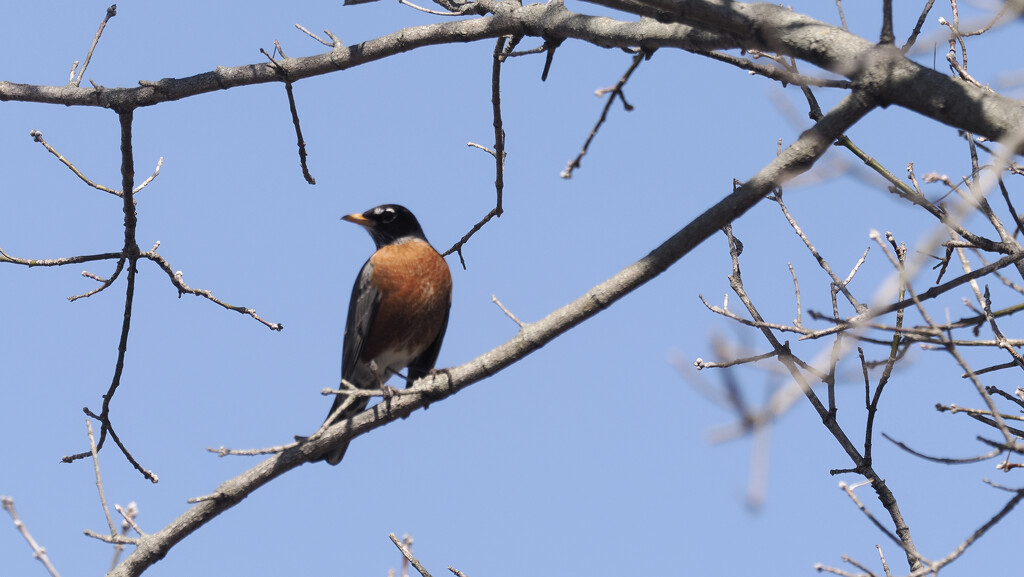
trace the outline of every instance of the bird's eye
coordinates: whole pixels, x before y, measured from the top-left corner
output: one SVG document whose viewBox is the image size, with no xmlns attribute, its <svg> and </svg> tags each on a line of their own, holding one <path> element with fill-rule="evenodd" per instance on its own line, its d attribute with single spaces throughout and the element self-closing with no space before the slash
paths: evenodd
<svg viewBox="0 0 1024 577">
<path fill-rule="evenodd" d="M 382 210 L 379 216 L 382 223 L 389 223 L 394 220 L 396 216 L 396 212 L 391 208 L 387 208 Z"/>
</svg>

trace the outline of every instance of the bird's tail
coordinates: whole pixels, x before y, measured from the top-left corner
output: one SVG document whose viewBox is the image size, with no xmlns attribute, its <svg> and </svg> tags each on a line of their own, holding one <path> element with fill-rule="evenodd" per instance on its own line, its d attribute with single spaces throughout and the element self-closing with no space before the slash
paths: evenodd
<svg viewBox="0 0 1024 577">
<path fill-rule="evenodd" d="M 331 425 L 348 419 L 362 412 L 366 407 L 370 398 L 364 397 L 356 400 L 331 422 Z M 349 441 L 345 441 L 322 456 L 320 460 L 323 460 L 333 466 L 341 462 L 346 452 L 349 445 Z M 335 410 L 344 403 L 346 397 L 339 395 L 336 398 L 326 419 L 330 419 Z"/>
</svg>

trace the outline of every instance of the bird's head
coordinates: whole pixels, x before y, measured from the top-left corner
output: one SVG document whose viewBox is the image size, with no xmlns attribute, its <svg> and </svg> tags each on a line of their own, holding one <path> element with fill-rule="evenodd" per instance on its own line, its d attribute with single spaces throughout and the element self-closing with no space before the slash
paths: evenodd
<svg viewBox="0 0 1024 577">
<path fill-rule="evenodd" d="M 341 219 L 364 227 L 373 239 L 377 248 L 411 239 L 427 240 L 416 218 L 409 210 L 402 206 L 393 204 L 385 204 L 373 208 L 361 214 L 356 213 L 345 216 Z"/>
</svg>

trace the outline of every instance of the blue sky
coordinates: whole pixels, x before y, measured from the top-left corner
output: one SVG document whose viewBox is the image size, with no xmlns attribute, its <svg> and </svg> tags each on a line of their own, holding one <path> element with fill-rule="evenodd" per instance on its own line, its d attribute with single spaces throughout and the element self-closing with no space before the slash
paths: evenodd
<svg viewBox="0 0 1024 577">
<path fill-rule="evenodd" d="M 848 555 L 880 570 L 873 545 L 882 544 L 891 567 L 904 573 L 900 554 L 841 493 L 829 470 L 850 464 L 805 402 L 770 429 L 765 502 L 755 511 L 746 501 L 752 454 L 765 455 L 747 438 L 718 445 L 709 439 L 734 416 L 707 398 L 705 387 L 720 389 L 721 373 L 677 370 L 697 357 L 712 358 L 714 336 L 766 352 L 762 338 L 706 311 L 698 294 L 720 305 L 731 266 L 724 237 L 716 236 L 650 284 L 508 369 L 456 396 L 355 441 L 341 466 L 307 465 L 271 483 L 176 547 L 147 574 L 382 575 L 401 564 L 387 533 L 412 533 L 415 553 L 436 576 L 450 564 L 471 576 L 651 574 L 710 575 L 801 575 Z M 388 201 L 412 208 L 435 247 L 449 247 L 493 206 L 494 161 L 466 141 L 492 146 L 490 75 L 492 40 L 473 44 L 428 48 L 294 85 L 316 187 L 303 182 L 283 85 L 235 88 L 135 111 L 134 148 L 139 181 L 164 157 L 161 175 L 138 196 L 139 245 L 158 249 L 188 283 L 285 325 L 280 334 L 195 296 L 181 297 L 151 262 L 140 266 L 125 375 L 112 407 L 115 427 L 141 462 L 161 475 L 156 486 L 142 479 L 110 445 L 100 455 L 108 502 L 139 503 L 141 528 L 153 533 L 185 511 L 187 502 L 255 464 L 253 458 L 216 458 L 205 447 L 249 448 L 279 444 L 317 429 L 331 401 L 318 393 L 338 379 L 345 312 L 352 281 L 373 247 L 366 233 L 338 218 Z M 547 82 L 540 83 L 543 55 L 510 60 L 503 69 L 503 111 L 508 150 L 503 217 L 488 224 L 465 248 L 466 271 L 450 256 L 456 293 L 439 366 L 460 365 L 514 336 L 516 326 L 490 301 L 494 294 L 523 321 L 537 320 L 637 260 L 772 159 L 778 139 L 790 144 L 808 123 L 800 92 L 690 54 L 664 49 L 639 67 L 626 90 L 632 113 L 617 105 L 571 181 L 558 175 L 584 142 L 604 103 L 593 91 L 614 84 L 631 62 L 625 53 L 568 41 L 558 50 Z M 97 574 L 110 566 L 111 547 L 81 535 L 105 527 L 89 463 L 60 464 L 59 457 L 87 449 L 83 405 L 96 410 L 113 374 L 124 296 L 123 280 L 99 295 L 68 304 L 66 297 L 95 288 L 82 269 L 107 277 L 112 263 L 49 269 L 0 266 L 2 437 L 1 493 L 14 498 L 21 517 L 64 575 Z M 439 19 L 396 4 L 178 3 L 119 3 L 85 76 L 109 88 L 262 61 L 276 38 L 290 57 L 314 54 L 324 48 L 292 27 L 329 28 L 348 44 Z M 117 117 L 105 110 L 7 102 L 0 104 L 1 247 L 14 257 L 47 258 L 118 250 L 123 242 L 121 200 L 85 186 L 28 136 L 35 129 L 91 178 L 114 187 L 120 182 Z M 869 230 L 890 230 L 911 246 L 935 224 L 898 201 L 838 149 L 822 159 L 817 178 L 786 189 L 786 201 L 803 228 L 843 277 L 870 244 Z M 991 516 L 1008 497 L 981 484 L 984 476 L 1012 485 L 987 463 L 957 469 L 921 462 L 878 439 L 875 464 L 896 495 L 923 554 L 941 558 Z M 887 392 L 875 427 L 928 452 L 958 457 L 983 452 L 973 437 L 987 432 L 965 419 L 938 414 L 934 403 L 980 404 L 949 357 L 916 349 Z M 0 63 L 0 80 L 63 86 L 72 61 L 83 59 L 106 3 L 20 3 L 0 25 L 5 41 L 19 54 Z M 761 203 L 734 225 L 745 246 L 743 276 L 765 315 L 787 323 L 793 315 L 789 261 L 800 275 L 804 309 L 828 310 L 828 283 L 772 203 Z M 969 174 L 967 149 L 954 130 L 894 107 L 873 111 L 849 136 L 899 175 L 913 161 L 919 173 Z M 970 42 L 971 72 L 1014 98 L 1021 90 L 999 85 L 1006 55 L 1020 52 L 1017 25 Z M 1011 544 L 1011 517 L 942 574 L 987 574 L 1004 567 L 995 555 Z M 44 575 L 14 527 L 0 520 L 0 574 Z M 758 403 L 787 382 L 769 362 L 734 374 L 750 402 Z M 838 406 L 852 436 L 863 435 L 863 390 L 848 360 Z M 891 269 L 875 245 L 853 287 L 866 301 Z M 942 63 L 946 45 L 936 19 L 950 9 L 936 6 L 915 59 Z M 873 40 L 877 36 L 880 7 L 846 6 L 851 30 Z M 836 23 L 833 2 L 801 2 L 793 8 Z M 897 38 L 906 38 L 918 10 L 898 2 Z M 806 359 L 831 345 L 825 341 L 799 344 Z M 961 316 L 963 291 L 946 300 L 952 317 Z M 878 515 L 882 512 L 867 486 L 857 493 Z M 842 97 L 837 91 L 818 90 L 824 108 Z M 570 10 L 604 13 L 592 5 L 570 2 Z"/>
</svg>

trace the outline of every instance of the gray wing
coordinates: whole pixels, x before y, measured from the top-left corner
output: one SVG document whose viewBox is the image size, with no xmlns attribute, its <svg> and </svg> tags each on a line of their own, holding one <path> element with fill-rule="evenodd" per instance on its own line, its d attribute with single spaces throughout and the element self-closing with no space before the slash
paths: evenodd
<svg viewBox="0 0 1024 577">
<path fill-rule="evenodd" d="M 381 298 L 380 292 L 370 281 L 373 267 L 369 260 L 364 265 L 354 284 L 350 300 L 344 338 L 341 377 L 357 386 L 361 386 L 365 383 L 352 382 L 352 378 L 355 374 L 365 342 L 367 333 L 375 318 Z M 356 400 L 333 421 L 338 423 L 363 411 L 369 402 L 369 397 Z M 323 459 L 336 466 L 342 459 L 348 447 L 347 442 L 326 454 Z M 345 401 L 345 396 L 337 396 L 328 414 L 327 419 Z"/>
<path fill-rule="evenodd" d="M 351 294 L 344 338 L 341 377 L 350 381 L 355 374 L 358 365 L 358 361 L 364 347 L 367 334 L 375 319 L 382 296 L 380 292 L 371 281 L 373 266 L 368 259 L 355 282 Z M 361 384 L 353 382 L 354 385 L 361 386 Z"/>
</svg>

